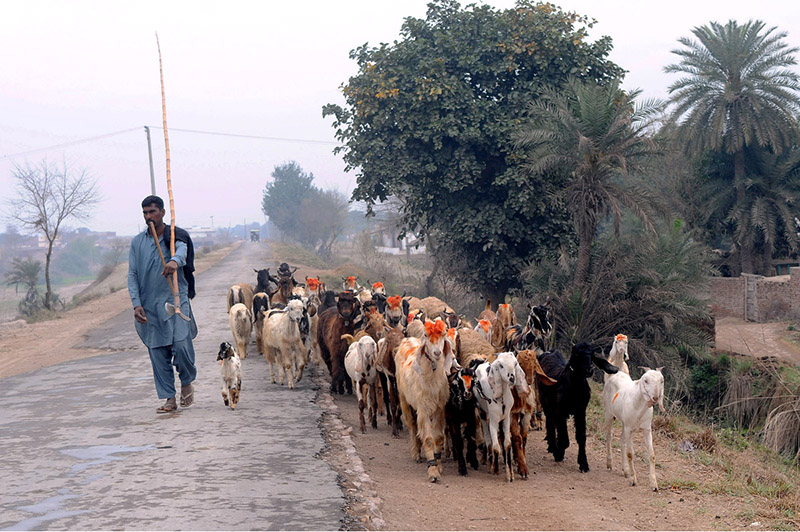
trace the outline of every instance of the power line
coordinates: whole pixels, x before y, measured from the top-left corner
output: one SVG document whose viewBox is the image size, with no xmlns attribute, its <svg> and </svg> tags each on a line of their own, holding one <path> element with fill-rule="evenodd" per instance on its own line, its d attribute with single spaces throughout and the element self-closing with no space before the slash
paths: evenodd
<svg viewBox="0 0 800 532">
<path fill-rule="evenodd" d="M 307 139 L 277 137 L 253 135 L 231 133 L 207 131 L 196 130 L 176 128 L 170 128 L 171 131 L 176 131 L 221 136 L 256 139 L 275 141 L 294 142 L 314 144 L 333 145 L 338 145 L 338 142 Z M 161 129 L 163 128 L 151 126 L 155 129 Z"/>
<path fill-rule="evenodd" d="M 141 128 L 137 127 L 96 136 L 77 140 L 69 142 L 31 150 L 17 153 L 0 156 L 0 159 L 4 159 L 8 158 L 10 159 L 26 155 L 43 151 L 47 151 L 79 144 L 111 137 L 139 130 Z"/>
<path fill-rule="evenodd" d="M 326 145 L 339 145 L 339 142 L 317 140 L 253 135 L 208 131 L 174 128 L 169 128 L 173 131 L 176 131 L 200 134 L 253 139 L 273 141 L 292 142 Z M 137 127 L 72 141 L 12 154 L 0 156 L 0 159 L 11 159 L 35 153 L 57 149 L 111 137 L 139 130 L 141 128 Z M 154 129 L 164 129 L 160 126 L 148 126 Z"/>
</svg>

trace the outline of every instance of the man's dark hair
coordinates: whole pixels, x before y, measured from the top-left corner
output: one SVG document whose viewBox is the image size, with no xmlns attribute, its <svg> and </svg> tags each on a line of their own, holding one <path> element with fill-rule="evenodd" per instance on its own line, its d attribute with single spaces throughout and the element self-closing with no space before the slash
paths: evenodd
<svg viewBox="0 0 800 532">
<path fill-rule="evenodd" d="M 150 195 L 143 199 L 141 205 L 143 208 L 155 204 L 159 209 L 164 209 L 164 203 L 163 199 L 158 196 L 154 195 Z"/>
</svg>

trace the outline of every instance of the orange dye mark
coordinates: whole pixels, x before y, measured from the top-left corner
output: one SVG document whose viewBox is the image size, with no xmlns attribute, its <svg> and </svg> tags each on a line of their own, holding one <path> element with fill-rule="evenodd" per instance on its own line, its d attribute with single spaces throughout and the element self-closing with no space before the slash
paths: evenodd
<svg viewBox="0 0 800 532">
<path fill-rule="evenodd" d="M 619 392 L 617 393 L 616 393 L 612 400 L 612 403 L 614 403 L 618 397 L 619 396 Z"/>
<path fill-rule="evenodd" d="M 347 285 L 349 286 L 353 286 L 355 285 L 356 277 L 354 276 L 348 276 L 346 280 Z"/>
<path fill-rule="evenodd" d="M 470 375 L 464 375 L 461 377 L 467 388 L 468 388 L 471 386 L 471 382 L 473 377 Z"/>
<path fill-rule="evenodd" d="M 317 278 L 308 278 L 307 281 L 307 285 L 310 290 L 315 291 L 319 288 L 319 279 Z"/>
<path fill-rule="evenodd" d="M 507 309 L 509 305 L 507 304 L 502 304 L 499 306 L 505 309 Z"/>
<path fill-rule="evenodd" d="M 402 300 L 401 296 L 397 295 L 387 298 L 387 302 L 390 308 L 393 309 L 399 309 L 401 306 Z"/>
<path fill-rule="evenodd" d="M 426 334 L 431 342 L 435 344 L 440 340 L 445 333 L 446 329 L 446 324 L 441 320 L 437 319 L 435 322 L 431 322 L 430 320 L 426 321 L 425 326 Z"/>
<path fill-rule="evenodd" d="M 622 334 L 618 334 L 615 339 L 617 341 L 625 341 L 628 339 L 626 335 Z"/>
<path fill-rule="evenodd" d="M 383 283 L 379 282 L 377 282 L 372 285 L 372 289 L 375 290 L 379 289 L 384 287 Z"/>
<path fill-rule="evenodd" d="M 451 328 L 447 330 L 447 335 L 451 340 L 455 340 L 456 334 L 457 332 L 455 328 Z"/>
<path fill-rule="evenodd" d="M 407 320 L 409 323 L 413 321 L 415 317 L 415 313 L 414 312 L 410 312 L 408 315 Z"/>
<path fill-rule="evenodd" d="M 484 332 L 488 334 L 489 333 L 489 329 L 491 326 L 491 322 L 488 320 L 483 319 L 479 321 L 480 328 L 481 327 L 484 331 Z"/>
</svg>

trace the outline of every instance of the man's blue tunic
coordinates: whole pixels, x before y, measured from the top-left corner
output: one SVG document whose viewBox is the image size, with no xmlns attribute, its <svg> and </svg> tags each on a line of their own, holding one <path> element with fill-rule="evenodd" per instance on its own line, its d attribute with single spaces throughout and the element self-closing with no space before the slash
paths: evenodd
<svg viewBox="0 0 800 532">
<path fill-rule="evenodd" d="M 192 322 L 187 322 L 177 316 L 168 315 L 165 308 L 165 303 L 174 304 L 174 299 L 167 278 L 162 275 L 163 267 L 161 260 L 150 232 L 144 231 L 133 238 L 130 249 L 129 258 L 128 287 L 133 307 L 142 306 L 147 317 L 147 323 L 135 322 L 136 329 L 141 339 L 148 348 L 168 346 L 185 339 L 190 335 L 193 339 L 197 333 L 197 327 L 189 305 L 188 288 L 182 269 L 186 263 L 187 245 L 181 241 L 175 241 L 175 255 L 170 257 L 170 251 L 164 242 L 163 235 L 158 239 L 166 261 L 173 260 L 178 264 L 177 274 L 182 313 L 192 318 Z"/>
</svg>

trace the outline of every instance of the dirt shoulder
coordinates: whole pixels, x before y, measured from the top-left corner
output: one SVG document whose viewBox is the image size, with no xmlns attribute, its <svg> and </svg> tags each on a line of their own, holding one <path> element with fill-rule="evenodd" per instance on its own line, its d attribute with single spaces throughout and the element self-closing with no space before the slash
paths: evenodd
<svg viewBox="0 0 800 532">
<path fill-rule="evenodd" d="M 96 293 L 95 298 L 71 310 L 58 314 L 55 319 L 29 324 L 22 320 L 0 324 L 0 378 L 17 375 L 62 362 L 103 354 L 104 350 L 81 348 L 74 347 L 83 342 L 86 333 L 121 312 L 130 308 L 130 299 L 127 289 L 127 265 L 120 265 L 113 274 L 93 288 Z M 231 246 L 215 251 L 198 258 L 195 263 L 196 273 L 201 273 L 223 259 L 241 243 L 236 243 Z"/>
</svg>

